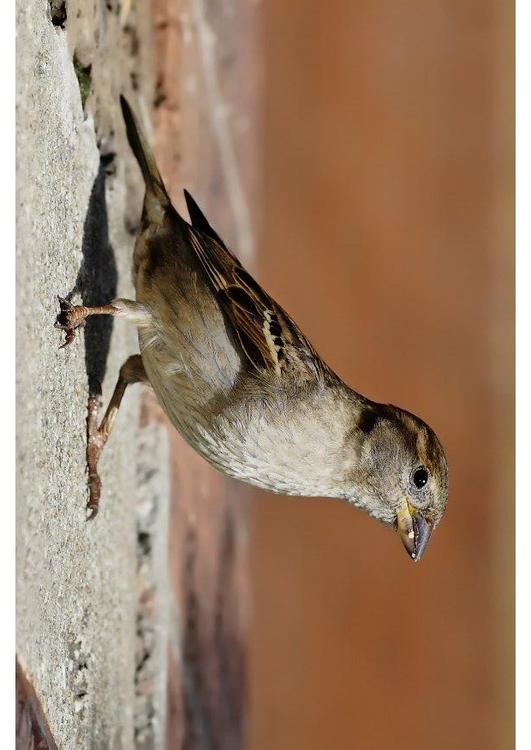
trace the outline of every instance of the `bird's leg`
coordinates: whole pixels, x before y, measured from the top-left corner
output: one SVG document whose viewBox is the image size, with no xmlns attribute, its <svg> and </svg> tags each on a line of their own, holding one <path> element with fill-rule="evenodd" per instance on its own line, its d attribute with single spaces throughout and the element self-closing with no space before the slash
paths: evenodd
<svg viewBox="0 0 531 750">
<path fill-rule="evenodd" d="M 89 511 L 89 518 L 94 518 L 98 511 L 101 489 L 101 480 L 98 474 L 97 467 L 101 454 L 110 434 L 117 413 L 124 394 L 128 385 L 138 382 L 149 382 L 140 355 L 131 355 L 121 367 L 118 380 L 104 416 L 99 426 L 97 421 L 99 406 L 99 401 L 97 397 L 91 396 L 88 403 L 87 430 L 87 447 L 86 451 L 88 475 L 89 497 L 88 507 Z"/>
<path fill-rule="evenodd" d="M 54 327 L 65 331 L 65 341 L 59 348 L 63 348 L 73 342 L 75 337 L 74 330 L 85 325 L 86 318 L 92 315 L 102 315 L 123 316 L 139 326 L 149 319 L 149 314 L 144 306 L 134 301 L 123 299 L 115 299 L 111 304 L 88 307 L 83 305 L 72 305 L 68 300 L 58 297 L 60 308 Z"/>
<path fill-rule="evenodd" d="M 85 326 L 86 319 L 89 315 L 104 314 L 116 315 L 118 311 L 112 304 L 99 306 L 89 307 L 81 305 L 72 305 L 68 300 L 58 297 L 60 308 L 60 312 L 53 327 L 65 330 L 65 341 L 60 348 L 63 348 L 72 343 L 75 337 L 74 333 L 75 329 Z"/>
</svg>

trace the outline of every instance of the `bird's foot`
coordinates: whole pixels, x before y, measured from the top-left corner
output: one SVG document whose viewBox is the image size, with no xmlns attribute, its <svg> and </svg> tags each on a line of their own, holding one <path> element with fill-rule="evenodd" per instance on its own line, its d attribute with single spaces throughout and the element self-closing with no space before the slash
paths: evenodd
<svg viewBox="0 0 531 750">
<path fill-rule="evenodd" d="M 101 480 L 97 470 L 97 466 L 106 440 L 98 428 L 98 415 L 100 404 L 99 398 L 91 396 L 88 402 L 87 429 L 87 447 L 86 452 L 88 476 L 89 498 L 87 505 L 87 519 L 91 520 L 98 514 L 101 492 Z"/>
<path fill-rule="evenodd" d="M 85 321 L 87 314 L 87 308 L 79 305 L 74 306 L 66 299 L 58 297 L 60 308 L 60 312 L 55 322 L 54 327 L 65 331 L 65 341 L 59 348 L 63 348 L 72 343 L 75 337 L 74 330 L 85 325 Z"/>
</svg>

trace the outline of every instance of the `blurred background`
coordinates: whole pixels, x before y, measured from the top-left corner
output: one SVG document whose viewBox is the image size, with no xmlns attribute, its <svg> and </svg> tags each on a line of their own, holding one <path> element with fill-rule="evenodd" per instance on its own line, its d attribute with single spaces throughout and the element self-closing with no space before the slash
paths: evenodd
<svg viewBox="0 0 531 750">
<path fill-rule="evenodd" d="M 163 173 L 180 208 L 182 184 L 193 190 L 214 224 L 345 381 L 374 400 L 397 404 L 421 416 L 436 430 L 446 449 L 450 472 L 449 508 L 420 565 L 412 564 L 394 534 L 345 504 L 270 496 L 221 479 L 174 436 L 174 501 L 171 533 L 172 573 L 183 614 L 185 654 L 203 666 L 190 669 L 183 696 L 173 695 L 168 747 L 216 746 L 258 749 L 350 750 L 356 748 L 505 750 L 513 745 L 513 13 L 511 2 L 338 0 L 332 5 L 314 1 L 159 2 L 155 3 L 158 98 L 154 129 Z M 202 729 L 183 737 L 183 717 L 195 716 Z"/>
<path fill-rule="evenodd" d="M 399 404 L 432 424 L 446 448 L 450 473 L 449 509 L 421 563 L 413 566 L 391 533 L 345 505 L 315 500 L 296 501 L 257 493 L 253 509 L 252 560 L 251 695 L 250 748 L 292 748 L 499 749 L 512 747 L 513 547 L 513 11 L 511 2 L 338 0 L 333 4 L 271 0 L 263 5 L 265 75 L 263 123 L 263 214 L 259 257 L 260 279 L 301 325 L 323 356 L 349 384 L 375 400 Z"/>
</svg>

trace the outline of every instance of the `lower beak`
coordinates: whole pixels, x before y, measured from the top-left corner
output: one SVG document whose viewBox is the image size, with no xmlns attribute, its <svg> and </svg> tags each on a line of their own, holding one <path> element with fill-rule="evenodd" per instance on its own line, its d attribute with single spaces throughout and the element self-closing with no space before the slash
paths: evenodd
<svg viewBox="0 0 531 750">
<path fill-rule="evenodd" d="M 410 504 L 408 500 L 404 498 L 397 512 L 397 529 L 408 554 L 415 562 L 419 561 L 429 540 L 433 527 L 431 523 L 426 520 L 420 511 Z"/>
</svg>

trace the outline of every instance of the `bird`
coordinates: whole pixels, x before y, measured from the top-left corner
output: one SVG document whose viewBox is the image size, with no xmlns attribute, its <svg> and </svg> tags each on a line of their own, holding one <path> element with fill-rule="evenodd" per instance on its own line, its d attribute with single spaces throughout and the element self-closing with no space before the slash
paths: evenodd
<svg viewBox="0 0 531 750">
<path fill-rule="evenodd" d="M 93 396 L 88 404 L 87 453 L 90 518 L 98 512 L 101 489 L 97 466 L 128 384 L 139 382 L 149 383 L 168 418 L 187 443 L 218 470 L 241 481 L 279 494 L 341 499 L 397 531 L 410 559 L 420 561 L 431 535 L 447 509 L 448 471 L 444 450 L 434 431 L 421 418 L 397 406 L 373 401 L 352 389 L 326 364 L 287 312 L 259 285 L 216 232 L 190 193 L 184 190 L 189 222 L 175 209 L 163 181 L 152 150 L 126 98 L 119 97 L 128 139 L 145 181 L 145 196 L 132 262 L 136 300 L 119 298 L 100 306 L 88 307 L 59 298 L 60 310 L 54 325 L 65 332 L 64 347 L 72 342 L 89 315 L 111 315 L 136 325 L 140 352 L 129 357 L 121 368 L 116 387 L 100 425 L 97 421 L 99 404 Z"/>
</svg>

